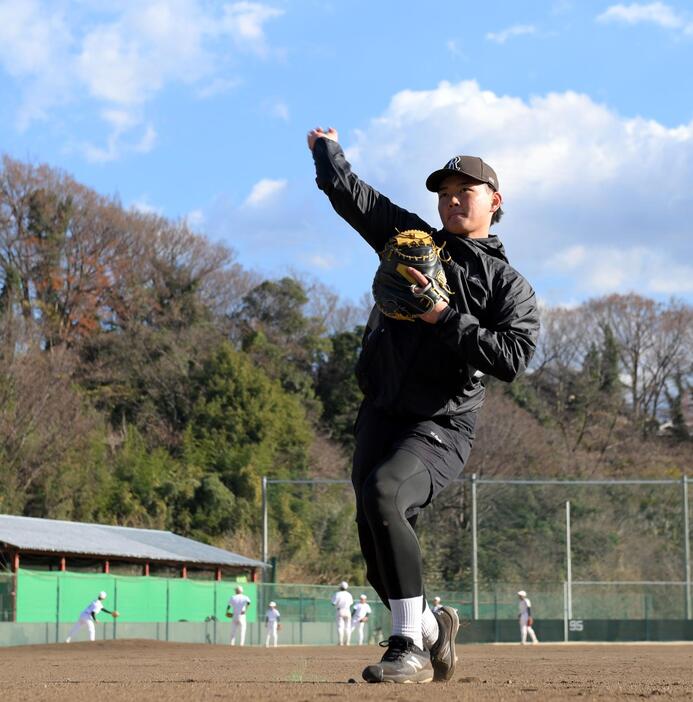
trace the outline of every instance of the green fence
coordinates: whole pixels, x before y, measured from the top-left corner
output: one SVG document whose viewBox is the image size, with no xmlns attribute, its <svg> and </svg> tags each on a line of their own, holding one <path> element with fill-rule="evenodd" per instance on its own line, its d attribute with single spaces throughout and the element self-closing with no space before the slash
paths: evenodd
<svg viewBox="0 0 693 702">
<path fill-rule="evenodd" d="M 84 574 L 68 572 L 50 573 L 20 569 L 17 576 L 16 621 L 24 623 L 53 621 L 64 622 L 76 620 L 83 609 L 102 591 L 107 592 L 106 608 L 120 612 L 119 623 L 204 621 L 212 617 L 223 618 L 229 598 L 234 594 L 235 583 L 227 581 L 205 581 L 151 577 L 123 576 L 104 574 Z M 257 599 L 256 584 L 244 583 L 244 590 L 253 602 Z M 251 608 L 248 613 L 248 622 L 255 622 L 256 609 Z"/>
<path fill-rule="evenodd" d="M 0 622 L 7 622 L 13 620 L 14 600 L 14 575 L 0 572 Z"/>
<path fill-rule="evenodd" d="M 228 599 L 234 594 L 235 582 L 21 570 L 16 576 L 0 573 L 0 645 L 61 642 L 86 605 L 102 590 L 107 592 L 106 608 L 119 610 L 121 616 L 115 621 L 103 614 L 98 617 L 97 638 L 139 638 L 206 643 L 227 643 L 230 638 L 230 621 L 224 616 Z M 573 583 L 570 589 L 566 583 L 523 583 L 486 584 L 479 592 L 478 619 L 474 621 L 471 591 L 437 590 L 428 592 L 429 599 L 438 594 L 444 603 L 457 608 L 462 624 L 458 641 L 462 643 L 483 642 L 517 642 L 518 590 L 525 589 L 531 598 L 536 631 L 541 641 L 582 641 L 693 640 L 693 622 L 686 619 L 686 589 L 684 583 Z M 271 599 L 276 601 L 282 617 L 281 644 L 336 644 L 335 613 L 330 601 L 336 587 L 271 583 L 244 583 L 244 590 L 250 598 L 246 644 L 261 645 L 265 642 L 264 614 Z M 389 614 L 370 587 L 352 589 L 355 601 L 363 592 L 374 609 L 365 631 L 371 644 L 386 638 L 390 630 Z"/>
</svg>

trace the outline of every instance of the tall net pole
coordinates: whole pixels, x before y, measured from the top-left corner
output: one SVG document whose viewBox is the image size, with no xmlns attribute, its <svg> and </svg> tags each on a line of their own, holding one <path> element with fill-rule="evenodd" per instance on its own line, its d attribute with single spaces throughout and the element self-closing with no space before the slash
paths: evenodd
<svg viewBox="0 0 693 702">
<path fill-rule="evenodd" d="M 567 612 L 569 621 L 573 619 L 572 604 L 572 569 L 571 546 L 571 524 L 570 501 L 566 501 L 565 505 L 566 513 L 566 566 L 567 588 Z"/>
<path fill-rule="evenodd" d="M 268 515 L 267 492 L 267 486 L 268 480 L 266 476 L 262 476 L 262 562 L 267 565 L 268 555 Z"/>
<path fill-rule="evenodd" d="M 473 612 L 473 619 L 476 620 L 479 618 L 478 596 L 478 557 L 477 512 L 477 476 L 475 472 L 471 477 L 472 514 L 472 574 L 473 588 L 472 592 Z"/>
<path fill-rule="evenodd" d="M 685 474 L 682 477 L 683 515 L 684 549 L 684 578 L 685 576 L 686 617 L 689 621 L 692 617 L 691 584 L 690 542 L 689 508 L 688 495 L 688 480 Z"/>
</svg>

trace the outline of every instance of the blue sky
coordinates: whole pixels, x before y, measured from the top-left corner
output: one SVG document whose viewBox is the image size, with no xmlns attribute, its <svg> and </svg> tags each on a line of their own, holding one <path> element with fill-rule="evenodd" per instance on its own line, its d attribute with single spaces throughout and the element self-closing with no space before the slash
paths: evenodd
<svg viewBox="0 0 693 702">
<path fill-rule="evenodd" d="M 688 1 L 625 3 L 590 0 L 497 0 L 493 3 L 442 0 L 433 4 L 403 0 L 281 0 L 262 2 L 210 2 L 203 0 L 0 0 L 0 151 L 17 158 L 59 167 L 103 194 L 118 196 L 124 205 L 187 219 L 195 230 L 234 249 L 239 262 L 272 278 L 290 272 L 325 282 L 347 300 L 356 301 L 369 289 L 377 258 L 333 213 L 316 186 L 304 135 L 311 126 L 335 126 L 356 172 L 399 204 L 438 224 L 434 198 L 423 186 L 427 175 L 457 153 L 482 155 L 499 173 L 506 217 L 494 230 L 503 239 L 513 264 L 527 276 L 547 305 L 568 305 L 611 292 L 635 292 L 665 300 L 673 296 L 693 301 L 693 3 Z"/>
</svg>

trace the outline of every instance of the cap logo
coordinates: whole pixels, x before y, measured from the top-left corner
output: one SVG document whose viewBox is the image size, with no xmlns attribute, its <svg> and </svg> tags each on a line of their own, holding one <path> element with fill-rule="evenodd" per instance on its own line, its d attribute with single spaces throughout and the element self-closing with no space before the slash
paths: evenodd
<svg viewBox="0 0 693 702">
<path fill-rule="evenodd" d="M 447 169 L 455 170 L 459 170 L 459 156 L 456 156 L 448 161 L 444 168 Z"/>
</svg>

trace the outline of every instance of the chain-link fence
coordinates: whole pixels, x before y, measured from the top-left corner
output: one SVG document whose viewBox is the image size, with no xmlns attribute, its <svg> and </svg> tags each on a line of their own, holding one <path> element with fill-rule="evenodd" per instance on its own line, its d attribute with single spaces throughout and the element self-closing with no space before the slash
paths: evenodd
<svg viewBox="0 0 693 702">
<path fill-rule="evenodd" d="M 490 607 L 494 612 L 497 604 L 489 597 L 498 583 L 522 579 L 525 584 L 555 582 L 547 599 L 553 615 L 563 617 L 563 581 L 567 581 L 568 617 L 573 618 L 573 596 L 578 602 L 593 601 L 603 614 L 635 608 L 635 599 L 642 610 L 646 599 L 638 594 L 633 600 L 627 581 L 665 583 L 646 590 L 648 606 L 653 616 L 693 619 L 690 546 L 690 507 L 688 497 L 689 479 L 685 477 L 666 479 L 595 479 L 481 478 L 473 473 L 459 480 L 439 496 L 435 505 L 421 513 L 417 526 L 425 562 L 426 582 L 463 584 L 471 589 L 471 619 L 484 619 Z M 329 485 L 336 489 L 351 490 L 346 480 L 263 480 L 263 555 L 276 555 L 278 538 L 269 529 L 269 493 L 287 491 L 305 501 L 318 499 L 318 491 Z M 591 598 L 589 587 L 593 581 L 613 583 Z M 352 513 L 340 533 L 355 532 Z"/>
<path fill-rule="evenodd" d="M 108 591 L 108 602 L 122 614 L 116 621 L 103 614 L 97 618 L 97 639 L 145 638 L 166 641 L 218 644 L 230 643 L 231 623 L 225 616 L 226 604 L 234 592 L 234 582 L 187 582 L 177 579 L 118 576 L 106 582 L 104 576 L 20 571 L 17 580 L 12 574 L 0 575 L 0 645 L 62 643 L 84 606 L 101 589 Z M 459 612 L 462 624 L 458 642 L 511 642 L 519 639 L 517 590 L 525 589 L 531 599 L 536 631 L 541 641 L 693 640 L 693 622 L 685 619 L 685 583 L 572 582 L 572 617 L 568 616 L 568 583 L 505 582 L 487 585 L 479 589 L 478 618 L 474 620 L 472 591 L 438 590 L 428 593 L 429 599 L 436 595 Z M 335 611 L 330 600 L 336 588 L 316 585 L 249 583 L 243 585 L 252 602 L 247 615 L 246 645 L 264 645 L 266 633 L 264 617 L 270 601 L 276 601 L 283 625 L 278 638 L 281 645 L 336 645 Z M 373 644 L 389 636 L 390 615 L 370 587 L 356 587 L 351 590 L 355 600 L 365 593 L 373 610 L 365 629 L 365 642 Z M 87 638 L 85 628 L 74 639 Z"/>
<path fill-rule="evenodd" d="M 459 641 L 515 641 L 518 637 L 518 589 L 529 592 L 538 635 L 545 641 L 600 640 L 693 640 L 688 479 L 654 480 L 589 480 L 481 479 L 470 475 L 449 490 L 435 509 L 424 512 L 418 526 L 424 545 L 428 583 L 464 583 L 462 588 L 428 590 L 429 599 L 436 595 L 458 610 L 463 623 Z M 0 575 L 0 644 L 61 642 L 85 605 L 102 589 L 122 616 L 96 625 L 99 638 L 154 638 L 159 640 L 228 643 L 231 625 L 224 613 L 235 583 L 121 575 L 21 571 L 17 574 Z M 275 601 L 282 616 L 281 644 L 336 644 L 337 637 L 331 587 L 276 583 L 246 584 L 253 605 L 248 612 L 247 644 L 256 645 L 265 642 L 265 612 L 271 599 Z M 263 485 L 263 553 L 274 553 L 268 527 L 268 490 L 312 490 L 314 482 L 324 489 L 333 481 L 265 481 Z M 389 613 L 369 587 L 356 588 L 353 595 L 366 594 L 374 610 L 366 629 L 366 639 L 372 643 L 387 637 L 390 630 Z M 341 532 L 354 528 L 352 516 Z"/>
</svg>

